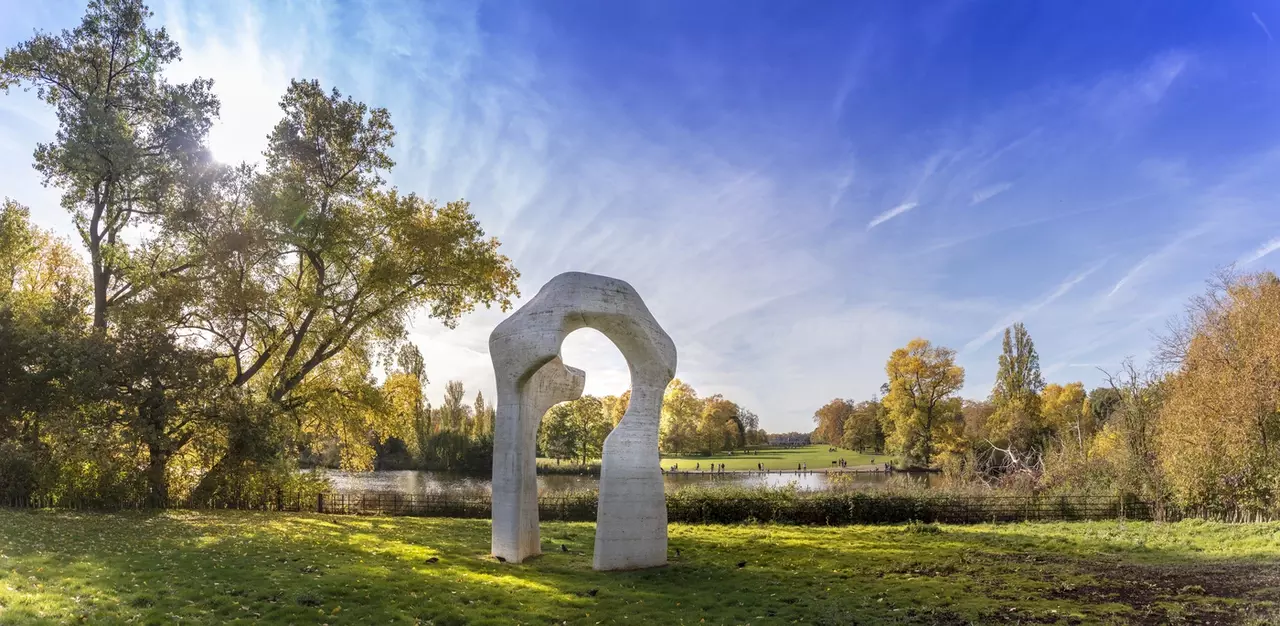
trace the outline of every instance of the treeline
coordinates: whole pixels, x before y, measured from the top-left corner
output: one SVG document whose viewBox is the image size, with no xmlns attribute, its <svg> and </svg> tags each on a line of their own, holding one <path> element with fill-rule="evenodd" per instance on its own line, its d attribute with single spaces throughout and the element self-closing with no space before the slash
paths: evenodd
<svg viewBox="0 0 1280 626">
<path fill-rule="evenodd" d="M 149 28 L 150 11 L 138 0 L 92 2 L 78 27 L 58 33 L 40 33 L 6 50 L 0 61 L 0 89 L 29 88 L 56 113 L 58 133 L 34 148 L 34 167 L 58 190 L 79 236 L 73 244 L 31 225 L 28 208 L 6 199 L 0 217 L 0 495 L 18 498 L 37 496 L 82 501 L 233 500 L 298 486 L 297 458 L 335 446 L 342 466 L 370 467 L 378 444 L 394 436 L 425 451 L 426 458 L 463 454 L 445 439 L 485 437 L 489 421 L 466 417 L 458 394 L 430 412 L 421 400 L 422 359 L 401 351 L 410 314 L 421 311 L 449 326 L 478 305 L 508 307 L 519 275 L 462 200 L 441 204 L 388 186 L 381 177 L 395 165 L 388 155 L 395 133 L 389 114 L 305 79 L 281 86 L 280 119 L 265 140 L 262 166 L 217 164 L 211 157 L 205 139 L 220 107 L 210 80 L 171 84 L 163 72 L 181 51 L 164 30 Z M 379 363 L 396 372 L 381 385 L 372 376 Z"/>
<path fill-rule="evenodd" d="M 660 421 L 659 444 L 661 453 L 669 455 L 710 454 L 768 444 L 768 434 L 760 427 L 757 415 L 718 394 L 701 398 L 691 386 L 676 378 L 668 386 L 664 394 Z M 631 394 L 629 390 L 618 396 L 584 396 L 577 400 L 556 405 L 543 417 L 538 436 L 539 455 L 548 458 L 573 461 L 582 464 L 600 458 L 605 437 L 619 423 L 627 409 Z"/>
<path fill-rule="evenodd" d="M 954 363 L 954 351 L 917 338 L 890 356 L 881 397 L 862 402 L 834 399 L 815 413 L 815 440 L 876 449 L 877 444 L 903 456 L 905 464 L 938 467 L 957 480 L 1062 492 L 1122 492 L 1209 513 L 1236 511 L 1275 511 L 1280 504 L 1280 279 L 1270 272 L 1242 275 L 1227 271 L 1216 277 L 1206 293 L 1190 300 L 1184 316 L 1160 339 L 1152 362 L 1143 368 L 1127 360 L 1118 371 L 1107 373 L 1107 385 L 1087 391 L 1081 382 L 1045 383 L 1034 343 L 1020 322 L 1005 330 L 994 388 L 985 400 L 965 400 L 957 395 L 964 381 L 964 370 Z"/>
</svg>

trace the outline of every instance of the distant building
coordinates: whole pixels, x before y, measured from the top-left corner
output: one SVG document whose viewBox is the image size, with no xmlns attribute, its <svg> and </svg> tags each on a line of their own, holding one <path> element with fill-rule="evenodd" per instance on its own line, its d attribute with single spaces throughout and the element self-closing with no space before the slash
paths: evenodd
<svg viewBox="0 0 1280 626">
<path fill-rule="evenodd" d="M 771 446 L 784 447 L 789 447 L 806 446 L 811 444 L 811 433 L 787 432 L 789 433 L 772 433 L 768 435 L 768 441 Z"/>
</svg>

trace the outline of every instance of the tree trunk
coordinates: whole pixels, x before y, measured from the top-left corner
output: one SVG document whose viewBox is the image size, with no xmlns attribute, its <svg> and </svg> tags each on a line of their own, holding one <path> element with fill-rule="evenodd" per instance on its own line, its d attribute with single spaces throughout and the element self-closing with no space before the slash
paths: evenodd
<svg viewBox="0 0 1280 626">
<path fill-rule="evenodd" d="M 95 257 L 93 272 L 94 291 L 93 324 L 94 329 L 101 330 L 105 330 L 107 326 L 106 314 L 107 310 L 107 291 L 108 285 L 107 274 L 101 267 L 101 261 Z"/>
<path fill-rule="evenodd" d="M 146 473 L 149 490 L 149 497 L 153 506 L 164 507 L 168 505 L 167 470 L 167 466 L 172 453 L 167 449 L 153 443 L 148 445 L 149 461 Z"/>
</svg>

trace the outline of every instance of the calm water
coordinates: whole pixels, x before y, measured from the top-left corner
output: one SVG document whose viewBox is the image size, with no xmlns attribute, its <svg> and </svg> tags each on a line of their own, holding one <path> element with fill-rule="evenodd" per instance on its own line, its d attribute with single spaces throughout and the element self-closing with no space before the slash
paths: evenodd
<svg viewBox="0 0 1280 626">
<path fill-rule="evenodd" d="M 337 492 L 392 492 L 406 494 L 421 494 L 453 491 L 468 492 L 489 492 L 491 484 L 488 478 L 424 471 L 394 471 L 354 472 L 318 469 L 314 471 L 328 476 Z M 831 488 L 834 477 L 817 472 L 804 474 L 762 474 L 752 473 L 734 474 L 682 474 L 665 476 L 665 489 L 670 491 L 689 486 L 728 485 L 780 487 L 795 483 L 797 488 L 805 490 L 826 490 Z M 598 485 L 598 477 L 567 475 L 539 475 L 538 480 L 540 493 L 550 493 L 596 489 Z M 889 479 L 885 474 L 850 474 L 853 486 L 879 484 Z M 912 475 L 911 479 L 929 483 L 932 475 Z"/>
</svg>

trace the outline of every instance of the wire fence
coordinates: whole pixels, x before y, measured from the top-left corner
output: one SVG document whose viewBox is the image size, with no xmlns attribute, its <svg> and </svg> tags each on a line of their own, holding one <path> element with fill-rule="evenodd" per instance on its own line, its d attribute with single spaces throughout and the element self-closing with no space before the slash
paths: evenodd
<svg viewBox="0 0 1280 626">
<path fill-rule="evenodd" d="M 1278 519 L 1274 512 L 1235 510 L 1186 510 L 1129 496 L 899 495 L 874 493 L 765 493 L 758 496 L 728 496 L 711 493 L 674 492 L 667 495 L 667 515 L 670 522 L 717 524 L 756 522 L 808 525 L 885 524 L 915 521 L 957 524 L 995 522 L 1112 520 L 1122 519 L 1176 521 L 1187 517 L 1235 522 L 1257 522 Z M 151 509 L 235 509 L 361 515 L 472 518 L 490 518 L 491 502 L 487 495 L 439 493 L 411 494 L 392 492 L 330 492 L 304 495 L 279 494 L 253 500 L 213 502 L 158 502 L 147 500 L 118 503 L 87 502 L 44 497 L 8 500 L 0 503 L 11 508 L 94 510 Z M 597 498 L 593 492 L 564 495 L 545 494 L 539 498 L 539 515 L 542 520 L 573 521 L 596 521 Z"/>
</svg>

